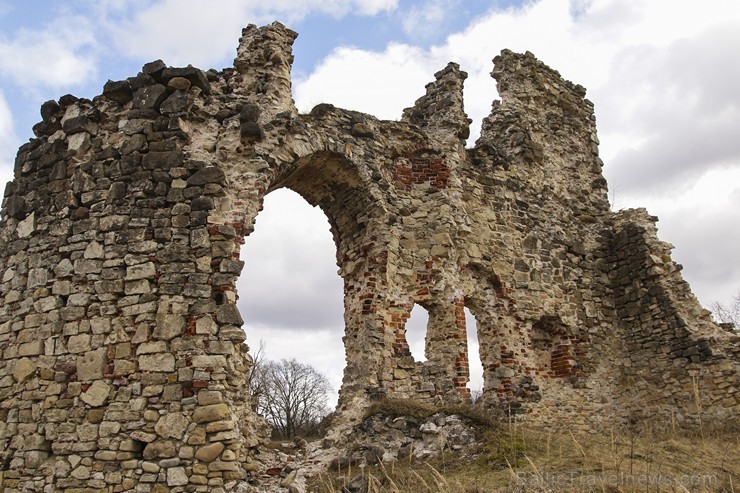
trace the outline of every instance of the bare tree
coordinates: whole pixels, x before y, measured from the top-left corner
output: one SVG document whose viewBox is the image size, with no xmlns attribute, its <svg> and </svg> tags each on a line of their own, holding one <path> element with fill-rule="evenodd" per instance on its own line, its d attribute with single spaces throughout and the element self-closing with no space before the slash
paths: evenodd
<svg viewBox="0 0 740 493">
<path fill-rule="evenodd" d="M 719 302 L 715 302 L 710 305 L 710 308 L 714 314 L 715 318 L 722 323 L 733 324 L 736 330 L 740 325 L 740 294 L 739 292 L 729 304 L 724 304 Z"/>
<path fill-rule="evenodd" d="M 257 365 L 253 366 L 250 383 L 250 390 L 256 404 L 256 410 L 270 421 L 276 431 L 283 437 L 292 438 L 299 434 L 307 434 L 316 429 L 323 418 L 328 414 L 327 403 L 328 397 L 332 389 L 327 377 L 308 364 L 299 363 L 296 359 L 276 361 L 260 359 Z"/>
<path fill-rule="evenodd" d="M 254 411 L 258 411 L 262 406 L 261 402 L 263 402 L 266 394 L 266 385 L 265 370 L 266 372 L 265 344 L 263 340 L 260 340 L 259 347 L 252 355 L 252 362 L 247 375 L 247 388 L 252 399 L 251 406 Z"/>
</svg>

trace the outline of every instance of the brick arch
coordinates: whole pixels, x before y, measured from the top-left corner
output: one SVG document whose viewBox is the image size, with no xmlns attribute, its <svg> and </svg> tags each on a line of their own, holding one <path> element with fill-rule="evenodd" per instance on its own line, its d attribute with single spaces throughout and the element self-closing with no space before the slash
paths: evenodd
<svg viewBox="0 0 740 493">
<path fill-rule="evenodd" d="M 361 174 L 361 169 L 367 169 L 367 164 L 355 162 L 344 154 L 328 151 L 318 151 L 299 158 L 288 168 L 288 172 L 277 178 L 267 191 L 286 186 L 300 195 L 311 205 L 320 207 L 329 219 L 337 248 L 337 261 L 341 272 L 345 271 L 342 267 L 348 262 L 359 259 L 367 249 L 373 237 L 379 234 L 379 225 L 384 221 L 387 210 L 382 195 L 378 193 L 376 184 Z"/>
<path fill-rule="evenodd" d="M 282 172 L 248 202 L 233 200 L 224 201 L 232 208 L 223 212 L 225 216 L 235 217 L 244 222 L 235 224 L 236 229 L 248 233 L 245 237 L 236 238 L 238 242 L 248 242 L 250 233 L 264 197 L 272 191 L 283 187 L 291 189 L 300 195 L 311 205 L 320 207 L 329 220 L 336 249 L 337 266 L 344 283 L 344 343 L 347 362 L 338 407 L 343 408 L 348 400 L 363 395 L 366 389 L 377 385 L 370 382 L 380 366 L 379 358 L 382 351 L 382 341 L 367 337 L 368 328 L 377 323 L 375 310 L 371 303 L 375 292 L 385 285 L 384 275 L 387 258 L 379 241 L 379 225 L 383 223 L 387 208 L 371 193 L 377 186 L 361 176 L 362 165 L 355 162 L 342 153 L 321 150 L 304 155 L 292 162 L 281 164 Z M 228 292 L 234 290 L 239 272 L 235 268 L 230 274 Z M 238 173 L 231 173 L 232 182 L 239 179 Z M 244 264 L 240 259 L 235 267 L 239 267 Z M 233 206 L 242 208 L 234 211 Z M 233 254 L 238 257 L 236 249 Z"/>
</svg>

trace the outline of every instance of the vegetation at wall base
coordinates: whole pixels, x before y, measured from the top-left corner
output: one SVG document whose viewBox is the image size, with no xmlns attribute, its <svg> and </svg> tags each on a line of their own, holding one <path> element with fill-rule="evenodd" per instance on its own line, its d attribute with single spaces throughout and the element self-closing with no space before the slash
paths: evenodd
<svg viewBox="0 0 740 493">
<path fill-rule="evenodd" d="M 313 479 L 308 491 L 323 493 L 483 493 L 547 492 L 568 493 L 647 493 L 654 492 L 729 493 L 740 492 L 740 420 L 705 425 L 700 429 L 681 429 L 654 423 L 645 423 L 621 430 L 609 429 L 599 433 L 577 433 L 564 424 L 557 429 L 543 429 L 520 425 L 500 419 L 496 423 L 475 421 L 480 436 L 474 447 L 461 451 L 446 451 L 438 456 L 421 459 L 411 457 L 388 463 L 365 467 L 354 466 L 339 470 L 331 470 Z M 372 408 L 370 413 L 399 413 L 419 419 L 441 410 L 408 401 L 383 401 Z"/>
</svg>

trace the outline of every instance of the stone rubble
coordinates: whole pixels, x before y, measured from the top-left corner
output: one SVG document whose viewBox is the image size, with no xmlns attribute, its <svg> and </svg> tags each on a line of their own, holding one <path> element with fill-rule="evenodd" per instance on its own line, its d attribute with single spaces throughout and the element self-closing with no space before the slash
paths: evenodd
<svg viewBox="0 0 740 493">
<path fill-rule="evenodd" d="M 386 463 L 411 457 L 424 460 L 448 450 L 460 451 L 474 444 L 477 437 L 476 429 L 469 419 L 458 415 L 447 415 L 443 413 L 438 413 L 425 420 L 420 420 L 409 416 L 393 417 L 380 414 L 370 417 L 355 427 L 347 439 L 348 445 L 344 447 L 344 454 L 331 461 L 328 469 L 335 469 L 341 466 L 361 467 L 375 465 L 382 461 Z"/>
<path fill-rule="evenodd" d="M 593 106 L 582 87 L 568 82 L 529 53 L 503 52 L 493 60 L 499 95 L 473 149 L 465 146 L 470 129 L 461 94 L 466 74 L 453 62 L 435 74 L 424 95 L 395 122 L 321 103 L 308 114 L 299 114 L 292 100 L 290 76 L 294 32 L 278 23 L 244 28 L 233 67 L 218 71 L 148 62 L 135 77 L 107 83 L 93 100 L 68 95 L 43 104 L 33 139 L 18 150 L 14 179 L 5 189 L 0 227 L 0 488 L 6 491 L 219 492 L 246 487 L 256 467 L 255 451 L 270 436 L 267 422 L 253 412 L 247 390 L 249 315 L 238 312 L 236 282 L 243 266 L 239 249 L 251 232 L 266 193 L 287 186 L 327 213 L 337 248 L 337 262 L 345 287 L 345 346 L 347 362 L 331 443 L 342 448 L 370 403 L 385 396 L 447 403 L 467 400 L 469 375 L 464 308 L 475 314 L 484 376 L 483 403 L 535 424 L 569 423 L 575 429 L 592 430 L 643 420 L 687 424 L 732 418 L 739 414 L 739 335 L 718 327 L 692 294 L 666 244 L 658 240 L 654 219 L 643 210 L 610 211 L 601 165 Z M 415 361 L 409 351 L 404 325 L 416 303 L 429 311 L 425 362 Z M 418 431 L 431 451 L 442 424 L 421 424 Z M 382 453 L 368 443 L 364 460 L 375 460 Z"/>
</svg>

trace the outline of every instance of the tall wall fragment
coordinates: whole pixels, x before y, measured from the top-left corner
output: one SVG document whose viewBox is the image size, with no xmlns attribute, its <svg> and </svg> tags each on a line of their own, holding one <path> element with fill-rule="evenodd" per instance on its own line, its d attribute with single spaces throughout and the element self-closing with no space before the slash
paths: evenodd
<svg viewBox="0 0 740 493">
<path fill-rule="evenodd" d="M 738 338 L 714 325 L 692 294 L 643 211 L 610 212 L 601 170 L 593 109 L 582 87 L 571 84 L 529 54 L 501 53 L 493 68 L 500 94 L 474 148 L 465 149 L 469 123 L 461 92 L 466 75 L 455 63 L 438 72 L 423 96 L 394 123 L 325 104 L 299 115 L 290 95 L 291 46 L 296 34 L 278 23 L 244 29 L 233 69 L 203 71 L 149 62 L 136 77 L 106 83 L 101 96 L 88 100 L 68 96 L 43 104 L 35 138 L 18 151 L 14 180 L 6 187 L 0 229 L 2 280 L 0 287 L 0 475 L 5 491 L 52 489 L 66 491 L 221 491 L 246 478 L 252 449 L 268 435 L 265 422 L 253 412 L 247 389 L 249 318 L 237 310 L 236 281 L 243 267 L 239 249 L 248 238 L 265 195 L 280 187 L 289 187 L 325 212 L 331 223 L 345 292 L 345 348 L 347 361 L 339 406 L 340 423 L 352 422 L 372 400 L 385 396 L 445 401 L 467 400 L 468 362 L 464 307 L 475 313 L 485 373 L 484 402 L 534 423 L 563 423 L 586 430 L 646 418 L 692 422 L 734 416 L 738 411 Z M 415 303 L 429 310 L 425 362 L 415 361 L 408 350 L 404 325 Z"/>
</svg>

